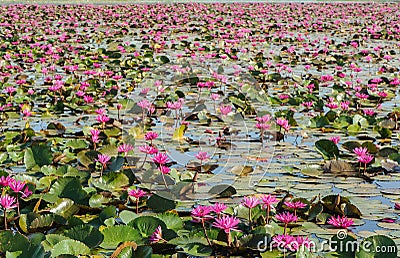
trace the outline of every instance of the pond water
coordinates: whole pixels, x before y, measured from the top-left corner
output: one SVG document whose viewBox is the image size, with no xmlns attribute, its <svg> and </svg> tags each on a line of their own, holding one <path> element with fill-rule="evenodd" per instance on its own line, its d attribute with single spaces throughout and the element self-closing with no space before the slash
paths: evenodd
<svg viewBox="0 0 400 258">
<path fill-rule="evenodd" d="M 329 11 L 330 5 L 324 5 L 321 10 L 313 5 L 255 3 L 264 13 L 248 4 L 239 9 L 233 5 L 213 4 L 219 15 L 208 15 L 207 8 L 200 4 L 178 5 L 178 9 L 188 8 L 188 13 L 181 16 L 163 14 L 170 12 L 173 5 L 158 5 L 160 13 L 146 13 L 155 6 L 140 5 L 113 9 L 112 5 L 105 8 L 118 13 L 110 18 L 103 15 L 98 20 L 96 7 L 77 7 L 83 20 L 58 24 L 53 15 L 50 30 L 61 30 L 50 34 L 45 40 L 30 32 L 18 31 L 16 35 L 22 46 L 12 47 L 11 39 L 7 41 L 7 51 L 31 52 L 29 44 L 21 39 L 25 36 L 33 37 L 40 45 L 49 44 L 63 49 L 61 61 L 26 63 L 22 60 L 11 58 L 0 61 L 1 66 L 24 64 L 19 72 L 11 69 L 10 81 L 2 83 L 3 88 L 17 84 L 17 76 L 24 75 L 27 82 L 13 97 L 3 93 L 4 102 L 15 101 L 15 105 L 3 112 L 2 131 L 12 149 L 12 158 L 2 160 L 4 169 L 22 177 L 26 170 L 21 152 L 27 140 L 16 144 L 18 134 L 30 128 L 37 134 L 27 137 L 46 142 L 54 155 L 61 156 L 61 165 L 73 166 L 87 173 L 99 173 L 88 150 L 96 146 L 90 141 L 90 129 L 98 128 L 105 132 L 98 150 L 117 156 L 116 143 L 132 143 L 136 149 L 129 156 L 140 160 L 134 164 L 123 164 L 138 178 L 137 185 L 161 194 L 175 189 L 180 182 L 189 182 L 198 171 L 198 180 L 192 184 L 192 191 L 174 196 L 182 204 L 177 211 L 188 211 L 195 204 L 209 204 L 217 200 L 231 204 L 240 202 L 243 195 L 271 193 L 281 198 L 288 194 L 309 199 L 335 194 L 347 197 L 363 214 L 350 229 L 361 238 L 373 232 L 392 236 L 398 245 L 399 212 L 393 208 L 395 202 L 400 202 L 399 141 L 398 121 L 400 97 L 398 86 L 400 53 L 399 30 L 395 25 L 400 13 L 389 14 L 372 4 L 354 5 L 346 18 Z M 167 191 L 155 165 L 137 148 L 149 142 L 143 137 L 146 131 L 158 132 L 158 138 L 151 143 L 169 156 L 171 173 L 166 178 Z M 359 164 L 350 144 L 367 146 L 374 158 L 365 168 L 365 175 L 358 174 Z M 208 191 L 217 185 L 231 185 L 237 190 L 235 195 L 222 199 Z M 331 149 L 315 147 L 317 141 L 338 136 L 341 140 Z M 76 95 L 82 82 L 88 82 L 88 93 L 94 100 L 85 102 Z M 341 160 L 351 167 L 350 171 L 333 171 L 325 165 Z M 65 86 L 61 91 L 48 91 L 56 75 L 60 75 Z M 106 109 L 113 123 L 97 123 L 100 108 Z M 261 137 L 256 118 L 271 115 Z M 67 139 L 85 139 L 84 148 L 67 146 Z M 56 65 L 47 83 L 41 69 Z M 27 105 L 32 113 L 29 117 L 21 117 L 22 105 Z M 202 162 L 195 157 L 200 152 L 207 152 L 209 158 Z M 111 71 L 122 78 L 111 79 L 104 71 Z M 140 101 L 149 101 L 148 111 L 139 106 Z M 286 119 L 288 129 L 278 124 L 278 118 Z M 75 72 L 66 71 L 65 66 L 77 64 Z M 63 33 L 71 35 L 64 42 L 58 37 Z M 36 90 L 32 97 L 26 93 L 27 88 Z M 382 219 L 395 219 L 392 227 Z M 33 52 L 45 56 L 37 46 Z M 116 103 L 123 104 L 123 110 L 117 110 Z M 394 11 L 398 4 L 388 4 Z M 374 14 L 364 13 L 370 7 Z M 264 10 L 278 13 L 276 17 Z M 338 155 L 331 156 L 336 147 Z M 128 16 L 126 9 L 135 14 Z M 305 102 L 312 102 L 308 109 Z M 347 100 L 347 108 L 341 106 Z M 387 93 L 383 98 L 378 93 Z M 167 105 L 181 105 L 176 108 Z"/>
</svg>

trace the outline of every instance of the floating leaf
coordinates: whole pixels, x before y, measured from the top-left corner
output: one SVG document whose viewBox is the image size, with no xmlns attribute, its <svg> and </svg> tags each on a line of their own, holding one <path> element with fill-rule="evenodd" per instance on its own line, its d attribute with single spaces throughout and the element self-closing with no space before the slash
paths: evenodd
<svg viewBox="0 0 400 258">
<path fill-rule="evenodd" d="M 52 256 L 55 257 L 65 254 L 70 255 L 88 255 L 90 252 L 90 248 L 81 242 L 74 240 L 70 239 L 66 239 L 61 241 L 55 245 L 52 251 Z"/>
<path fill-rule="evenodd" d="M 52 155 L 49 145 L 48 147 L 45 143 L 41 143 L 39 144 L 35 144 L 33 145 L 25 151 L 24 159 L 25 165 L 27 170 L 34 168 L 35 166 L 39 166 L 40 167 L 44 165 L 48 165 L 52 163 Z"/>
<path fill-rule="evenodd" d="M 173 140 L 180 141 L 184 140 L 184 134 L 187 129 L 187 125 L 185 124 L 181 124 L 183 125 L 179 125 L 181 126 L 175 130 L 172 137 Z"/>
<path fill-rule="evenodd" d="M 28 245 L 29 247 L 29 240 L 24 236 L 19 233 L 13 233 L 12 231 L 6 230 L 0 232 L 0 251 L 2 252 L 6 252 L 6 251 L 10 252 L 26 250 L 25 249 Z"/>
<path fill-rule="evenodd" d="M 147 206 L 155 211 L 159 212 L 163 212 L 174 209 L 176 206 L 176 204 L 173 197 L 169 198 L 168 199 L 156 194 L 153 194 L 147 201 Z"/>
<path fill-rule="evenodd" d="M 102 233 L 98 230 L 92 226 L 88 225 L 80 225 L 72 228 L 64 232 L 64 235 L 72 239 L 82 242 L 91 248 L 97 247 L 103 240 L 104 237 Z"/>
<path fill-rule="evenodd" d="M 166 225 L 163 221 L 158 218 L 151 216 L 140 216 L 131 221 L 128 225 L 134 227 L 142 236 L 143 237 L 147 238 L 153 234 L 159 225 L 163 230 L 167 229 Z"/>
<path fill-rule="evenodd" d="M 120 172 L 111 172 L 104 175 L 98 179 L 93 180 L 92 183 L 94 186 L 100 189 L 110 191 L 115 191 L 120 189 L 125 186 L 129 185 L 129 179 L 124 173 Z"/>
<path fill-rule="evenodd" d="M 127 241 L 133 241 L 135 242 L 141 240 L 142 237 L 138 231 L 133 228 L 129 226 L 123 225 L 117 225 L 119 226 L 114 226 L 108 227 L 101 231 L 101 232 L 104 236 L 104 240 L 103 241 L 100 245 L 100 247 L 107 249 L 114 249 L 121 243 Z"/>
<path fill-rule="evenodd" d="M 301 173 L 307 176 L 312 177 L 316 177 L 318 178 L 323 172 L 319 165 L 315 166 L 308 166 L 301 169 Z"/>
<path fill-rule="evenodd" d="M 317 149 L 325 159 L 339 158 L 339 150 L 336 144 L 329 140 L 325 139 L 321 139 L 321 140 L 316 141 L 315 146 Z"/>
<path fill-rule="evenodd" d="M 236 190 L 233 186 L 229 185 L 221 184 L 222 185 L 217 185 L 212 187 L 208 192 L 209 193 L 214 195 L 218 195 L 221 197 L 229 197 L 235 194 L 236 194 Z"/>
<path fill-rule="evenodd" d="M 63 216 L 65 218 L 67 218 L 75 214 L 79 211 L 79 207 L 77 207 L 71 199 L 64 198 L 60 198 L 55 202 L 53 207 L 50 210 L 50 212 Z"/>
</svg>

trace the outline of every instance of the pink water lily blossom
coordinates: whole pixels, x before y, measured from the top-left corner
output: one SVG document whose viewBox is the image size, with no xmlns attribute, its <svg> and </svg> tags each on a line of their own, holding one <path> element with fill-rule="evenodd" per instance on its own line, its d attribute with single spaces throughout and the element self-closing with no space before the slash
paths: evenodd
<svg viewBox="0 0 400 258">
<path fill-rule="evenodd" d="M 232 107 L 229 105 L 220 105 L 220 111 L 223 116 L 225 116 L 229 114 L 231 111 L 232 113 Z"/>
<path fill-rule="evenodd" d="M 128 195 L 137 199 L 141 198 L 142 197 L 147 195 L 147 192 L 146 192 L 139 188 L 135 188 L 137 189 L 132 189 L 128 191 Z"/>
<path fill-rule="evenodd" d="M 297 202 L 284 202 L 284 204 L 288 207 L 292 209 L 299 209 L 303 208 L 307 206 L 308 205 L 300 201 L 295 201 Z"/>
<path fill-rule="evenodd" d="M 198 152 L 196 155 L 195 153 L 195 157 L 199 160 L 204 161 L 210 159 L 210 157 L 207 152 L 203 152 L 202 151 Z"/>
<path fill-rule="evenodd" d="M 9 186 L 10 183 L 14 181 L 14 179 L 12 177 L 8 176 L 1 176 L 0 179 L 0 185 L 4 187 Z"/>
<path fill-rule="evenodd" d="M 238 229 L 238 225 L 240 222 L 240 221 L 237 217 L 225 215 L 220 218 L 216 218 L 214 223 L 211 225 L 214 227 L 221 229 L 227 234 L 227 238 L 228 246 L 232 245 L 231 244 L 231 231 L 239 231 Z"/>
<path fill-rule="evenodd" d="M 340 136 L 333 136 L 330 138 L 330 142 L 331 141 L 336 144 L 338 144 L 340 141 Z"/>
<path fill-rule="evenodd" d="M 145 135 L 145 140 L 150 141 L 152 141 L 158 138 L 158 134 L 157 132 L 149 131 L 151 132 L 147 132 Z"/>
<path fill-rule="evenodd" d="M 268 195 L 264 194 L 260 196 L 261 200 L 263 204 L 263 208 L 266 209 L 267 216 L 266 219 L 266 224 L 270 223 L 269 222 L 270 212 L 273 204 L 279 202 L 277 198 L 274 196 L 270 194 Z"/>
<path fill-rule="evenodd" d="M 353 149 L 353 152 L 358 156 L 363 156 L 367 154 L 368 153 L 368 149 L 365 147 L 357 147 Z"/>
<path fill-rule="evenodd" d="M 154 155 L 152 159 L 153 162 L 159 165 L 163 165 L 167 163 L 168 161 L 169 163 L 169 158 L 167 154 L 160 152 L 159 152 L 155 154 Z"/>
<path fill-rule="evenodd" d="M 159 150 L 155 147 L 148 145 L 142 145 L 144 146 L 139 146 L 139 151 L 150 155 L 156 154 L 158 151 Z"/>
<path fill-rule="evenodd" d="M 128 143 L 125 143 L 118 146 L 118 152 L 121 153 L 126 153 L 124 154 L 128 153 L 128 152 L 133 150 L 133 146 L 132 145 Z"/>
<path fill-rule="evenodd" d="M 284 118 L 280 118 L 282 117 L 276 119 L 276 124 L 278 125 L 286 131 L 289 131 L 290 127 L 291 127 L 288 120 Z"/>
<path fill-rule="evenodd" d="M 135 198 L 136 208 L 136 212 L 138 215 L 139 211 L 139 202 L 140 198 L 141 198 L 147 195 L 147 193 L 141 189 L 139 188 L 135 188 L 137 189 L 132 189 L 128 191 L 128 196 Z"/>
<path fill-rule="evenodd" d="M 298 219 L 298 217 L 293 214 L 289 212 L 284 212 L 279 214 L 278 214 L 275 216 L 277 220 L 281 221 L 283 223 L 288 224 L 294 222 L 296 222 Z"/>
<path fill-rule="evenodd" d="M 212 211 L 219 215 L 229 207 L 222 203 L 215 203 L 215 204 L 211 206 L 211 211 Z"/>
<path fill-rule="evenodd" d="M 98 154 L 98 158 L 95 160 L 99 162 L 104 166 L 106 166 L 106 164 L 110 161 L 111 157 L 106 154 Z"/>
<path fill-rule="evenodd" d="M 261 203 L 260 199 L 254 196 L 248 196 L 250 197 L 245 196 L 242 201 L 241 204 L 246 207 L 250 209 L 254 208 Z"/>
<path fill-rule="evenodd" d="M 111 157 L 106 154 L 98 154 L 98 158 L 95 160 L 102 164 L 102 168 L 100 174 L 101 177 L 103 173 L 103 172 L 106 168 L 108 163 L 111 159 Z"/>
<path fill-rule="evenodd" d="M 149 238 L 149 242 L 152 244 L 160 242 L 165 242 L 167 241 L 163 239 L 162 229 L 161 226 L 158 226 L 154 232 Z"/>
<path fill-rule="evenodd" d="M 347 216 L 342 216 L 338 215 L 337 217 L 333 216 L 330 217 L 327 221 L 328 224 L 332 225 L 337 228 L 347 228 L 353 225 L 354 223 L 355 222 L 351 219 L 346 217 Z"/>
<path fill-rule="evenodd" d="M 17 193 L 21 192 L 24 188 L 26 184 L 25 182 L 16 180 L 12 180 L 9 184 L 9 187 L 16 193 Z"/>
<path fill-rule="evenodd" d="M 17 208 L 16 199 L 17 198 L 7 195 L 7 194 L 0 197 L 0 204 L 2 207 L 2 208 L 6 210 L 15 208 L 16 206 Z"/>
<path fill-rule="evenodd" d="M 210 206 L 199 205 L 192 209 L 191 214 L 192 217 L 194 222 L 200 222 L 203 220 L 209 220 L 214 218 L 208 214 L 210 214 L 212 210 L 212 207 Z"/>
</svg>

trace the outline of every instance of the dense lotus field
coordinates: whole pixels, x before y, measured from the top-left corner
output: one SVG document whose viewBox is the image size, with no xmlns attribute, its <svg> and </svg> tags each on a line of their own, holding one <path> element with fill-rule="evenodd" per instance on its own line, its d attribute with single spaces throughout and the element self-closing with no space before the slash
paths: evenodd
<svg viewBox="0 0 400 258">
<path fill-rule="evenodd" d="M 90 5 L 4 5 L 0 7 L 0 197 L 0 257 L 21 257 L 334 257 L 351 258 L 396 257 L 400 243 L 400 140 L 399 127 L 400 3 L 271 4 L 267 3 L 215 4 Z"/>
</svg>

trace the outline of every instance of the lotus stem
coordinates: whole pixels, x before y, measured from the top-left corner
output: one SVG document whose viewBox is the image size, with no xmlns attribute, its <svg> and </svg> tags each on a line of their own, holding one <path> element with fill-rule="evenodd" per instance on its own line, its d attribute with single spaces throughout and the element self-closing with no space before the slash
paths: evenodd
<svg viewBox="0 0 400 258">
<path fill-rule="evenodd" d="M 208 236 L 206 231 L 204 219 L 203 218 L 201 219 L 203 231 L 206 239 L 210 247 L 212 246 L 212 244 Z"/>
<path fill-rule="evenodd" d="M 4 210 L 4 225 L 6 231 L 7 229 L 7 213 L 5 208 Z"/>
</svg>

